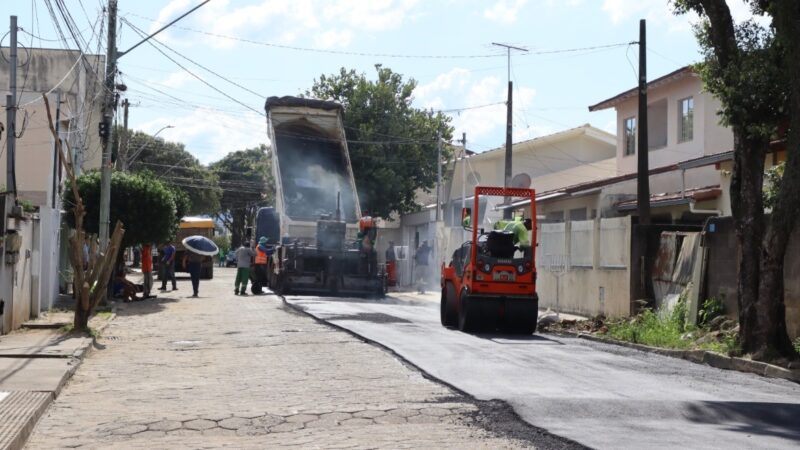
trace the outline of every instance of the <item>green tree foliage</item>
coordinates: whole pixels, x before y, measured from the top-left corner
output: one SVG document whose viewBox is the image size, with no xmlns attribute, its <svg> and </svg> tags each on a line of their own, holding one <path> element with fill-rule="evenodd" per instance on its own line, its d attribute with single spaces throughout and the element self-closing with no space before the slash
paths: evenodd
<svg viewBox="0 0 800 450">
<path fill-rule="evenodd" d="M 213 237 L 213 240 L 219 249 L 221 254 L 226 255 L 231 249 L 231 240 L 230 235 L 218 235 Z"/>
<path fill-rule="evenodd" d="M 234 246 L 239 246 L 246 235 L 245 229 L 253 223 L 256 211 L 260 206 L 274 205 L 274 183 L 271 171 L 271 160 L 268 155 L 268 148 L 263 144 L 258 147 L 229 153 L 221 160 L 211 164 L 210 168 L 215 174 L 222 190 L 221 209 L 217 216 L 231 233 L 231 241 Z"/>
<path fill-rule="evenodd" d="M 768 359 L 776 357 L 797 357 L 786 330 L 783 282 L 783 265 L 789 238 L 798 221 L 798 199 L 800 195 L 800 3 L 796 0 L 747 0 L 754 14 L 767 14 L 772 20 L 771 26 L 765 27 L 752 20 L 736 25 L 725 0 L 672 0 L 677 14 L 695 12 L 704 20 L 695 30 L 705 58 L 697 67 L 707 90 L 719 98 L 722 104 L 721 118 L 723 123 L 731 127 L 734 135 L 734 167 L 731 182 L 731 204 L 739 249 L 737 297 L 739 309 L 740 339 L 743 351 L 758 359 Z M 770 142 L 776 136 L 786 141 L 787 160 L 780 183 L 772 183 L 773 194 L 764 196 L 764 174 L 765 158 Z M 767 218 L 764 213 L 765 196 L 773 213 Z"/>
<path fill-rule="evenodd" d="M 764 194 L 764 204 L 766 208 L 774 208 L 777 202 L 777 198 L 784 172 L 785 166 L 785 162 L 782 162 L 770 168 L 765 173 L 765 182 L 763 190 Z"/>
<path fill-rule="evenodd" d="M 419 188 L 428 192 L 435 187 L 437 172 L 437 132 L 448 141 L 452 136 L 453 129 L 449 124 L 451 119 L 445 115 L 412 107 L 413 92 L 418 83 L 413 79 L 404 80 L 402 75 L 376 64 L 377 80 L 369 80 L 365 74 L 342 68 L 338 74 L 322 75 L 307 93 L 311 97 L 339 102 L 344 106 L 344 123 L 350 157 L 362 210 L 367 211 L 372 215 L 388 218 L 392 212 L 407 213 L 420 208 L 415 202 L 415 194 Z M 446 162 L 451 152 L 449 146 L 443 146 L 442 160 Z"/>
<path fill-rule="evenodd" d="M 185 193 L 189 200 L 188 207 L 184 209 L 182 215 L 215 214 L 219 211 L 221 192 L 217 184 L 217 180 L 213 172 L 208 168 L 203 166 L 191 153 L 187 151 L 182 143 L 169 142 L 140 131 L 129 132 L 127 142 L 127 152 L 129 163 L 128 170 L 135 173 L 148 172 L 164 183 Z M 117 156 L 119 141 L 115 134 L 113 154 Z M 123 136 L 122 130 L 118 129 L 119 134 Z"/>
<path fill-rule="evenodd" d="M 122 247 L 127 247 L 137 244 L 151 242 L 161 243 L 174 237 L 178 221 L 175 197 L 168 187 L 159 181 L 142 175 L 119 172 L 113 172 L 111 182 L 111 201 L 110 220 L 112 224 L 121 221 L 125 229 Z M 77 181 L 86 209 L 84 224 L 87 233 L 97 234 L 99 228 L 100 174 L 97 170 L 78 177 Z M 68 206 L 74 202 L 71 190 L 65 190 L 64 203 Z M 68 213 L 67 220 L 69 225 L 74 227 L 74 217 Z"/>
</svg>

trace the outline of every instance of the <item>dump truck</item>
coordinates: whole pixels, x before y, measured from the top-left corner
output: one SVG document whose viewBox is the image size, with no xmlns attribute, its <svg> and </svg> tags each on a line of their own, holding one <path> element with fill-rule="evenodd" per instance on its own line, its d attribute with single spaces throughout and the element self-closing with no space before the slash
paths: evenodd
<svg viewBox="0 0 800 450">
<path fill-rule="evenodd" d="M 182 243 L 183 239 L 189 236 L 196 235 L 204 236 L 210 239 L 214 237 L 215 224 L 213 220 L 209 218 L 197 217 L 183 217 L 180 221 L 174 242 L 176 250 L 175 263 L 175 272 L 188 272 L 188 268 L 184 266 L 183 261 L 187 250 Z M 204 256 L 201 265 L 200 277 L 203 279 L 213 279 L 214 262 L 212 257 L 208 256 Z"/>
<path fill-rule="evenodd" d="M 529 334 L 536 332 L 539 300 L 536 288 L 537 276 L 535 254 L 536 231 L 535 191 L 531 189 L 475 186 L 473 211 L 478 214 L 481 196 L 490 196 L 525 199 L 531 201 L 530 221 L 504 221 L 494 225 L 506 224 L 494 230 L 483 230 L 465 214 L 464 226 L 471 232 L 470 239 L 455 251 L 449 264 L 441 268 L 441 283 L 440 318 L 442 326 L 457 328 L 463 332 L 496 331 Z M 526 228 L 533 231 L 533 238 L 528 241 Z"/>
<path fill-rule="evenodd" d="M 269 97 L 265 104 L 268 135 L 272 144 L 272 169 L 276 187 L 275 207 L 260 210 L 257 215 L 254 240 L 264 236 L 274 245 L 274 252 L 268 262 L 266 285 L 278 293 L 333 295 L 382 296 L 386 290 L 386 274 L 378 263 L 375 244 L 376 230 L 372 218 L 362 216 L 342 121 L 342 106 L 335 102 L 293 97 Z"/>
</svg>

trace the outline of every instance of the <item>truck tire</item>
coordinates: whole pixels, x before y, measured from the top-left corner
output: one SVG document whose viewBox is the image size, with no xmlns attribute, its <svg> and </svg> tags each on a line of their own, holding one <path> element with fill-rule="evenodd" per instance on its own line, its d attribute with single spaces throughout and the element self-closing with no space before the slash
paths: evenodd
<svg viewBox="0 0 800 450">
<path fill-rule="evenodd" d="M 455 289 L 454 284 L 448 281 L 442 290 L 440 305 L 440 320 L 442 325 L 449 328 L 457 327 L 459 320 L 458 311 L 456 307 Z"/>
</svg>

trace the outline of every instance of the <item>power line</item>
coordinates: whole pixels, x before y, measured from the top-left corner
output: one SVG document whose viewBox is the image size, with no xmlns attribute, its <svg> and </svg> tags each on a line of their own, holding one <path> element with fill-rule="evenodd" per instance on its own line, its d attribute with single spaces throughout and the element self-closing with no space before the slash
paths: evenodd
<svg viewBox="0 0 800 450">
<path fill-rule="evenodd" d="M 362 52 L 324 49 L 285 45 L 243 38 L 204 31 L 182 26 L 176 26 L 176 28 L 213 37 L 242 42 L 257 45 L 289 50 L 328 54 L 370 57 L 397 58 L 414 59 L 473 59 L 502 57 L 504 54 L 492 53 L 488 54 L 444 55 L 430 55 Z M 162 22 L 130 12 L 126 14 L 156 23 L 161 24 Z"/>
<path fill-rule="evenodd" d="M 223 91 L 187 69 L 187 68 L 171 57 L 152 42 L 155 42 L 163 46 L 165 45 L 153 37 L 146 42 L 168 59 L 202 83 L 234 102 L 246 108 L 255 112 L 260 115 L 265 116 L 265 113 L 255 109 L 233 97 Z M 146 35 L 143 31 L 136 27 L 124 18 L 120 19 L 127 24 L 141 37 L 146 37 Z"/>
<path fill-rule="evenodd" d="M 183 26 L 175 26 L 174 28 L 214 37 L 258 45 L 289 50 L 329 54 L 370 57 L 400 58 L 413 59 L 479 59 L 504 57 L 506 53 L 471 54 L 457 55 L 430 55 L 362 52 L 324 49 L 285 45 L 215 33 Z M 541 55 L 589 51 L 625 46 L 628 42 L 583 47 L 547 50 L 529 52 L 528 55 Z M 131 12 L 126 14 L 158 24 L 163 24 L 163 22 Z"/>
<path fill-rule="evenodd" d="M 221 79 L 237 87 L 261 98 L 265 98 L 266 96 L 250 89 L 228 78 L 223 76 L 203 65 L 189 58 L 181 53 L 174 50 L 167 45 L 160 41 L 156 41 L 162 46 L 173 53 L 187 61 Z M 127 20 L 123 18 L 123 22 L 133 27 Z"/>
</svg>

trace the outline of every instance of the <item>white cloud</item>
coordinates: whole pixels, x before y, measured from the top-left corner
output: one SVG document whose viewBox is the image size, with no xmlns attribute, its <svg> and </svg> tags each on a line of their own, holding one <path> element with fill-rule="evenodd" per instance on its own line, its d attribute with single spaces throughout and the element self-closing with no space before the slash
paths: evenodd
<svg viewBox="0 0 800 450">
<path fill-rule="evenodd" d="M 316 36 L 314 44 L 315 48 L 326 49 L 341 47 L 347 47 L 350 43 L 352 41 L 353 35 L 352 31 L 348 30 L 338 30 L 332 29 Z"/>
<path fill-rule="evenodd" d="M 493 104 L 484 107 L 449 113 L 453 120 L 456 136 L 466 131 L 468 139 L 479 140 L 496 133 L 505 127 L 506 119 L 506 107 L 504 103 L 507 94 L 506 83 L 495 76 L 491 76 L 475 79 L 470 71 L 462 68 L 456 68 L 435 77 L 431 82 L 417 86 L 414 92 L 414 101 L 418 107 L 441 109 L 467 107 Z M 516 116 L 524 116 L 524 112 L 532 103 L 536 93 L 534 89 L 527 87 L 519 87 L 515 89 L 514 108 Z M 529 135 L 537 135 L 545 130 L 540 127 L 529 127 L 520 124 L 514 132 L 514 140 L 522 139 Z M 444 100 L 451 99 L 450 103 Z"/>
<path fill-rule="evenodd" d="M 516 21 L 520 10 L 527 2 L 527 0 L 498 0 L 494 5 L 484 10 L 483 15 L 486 18 L 492 21 L 503 23 L 512 23 Z"/>
<path fill-rule="evenodd" d="M 336 2 L 326 2 L 323 11 L 323 16 L 328 23 L 343 23 L 358 29 L 373 31 L 381 31 L 395 29 L 401 26 L 407 18 L 409 14 L 419 2 L 419 0 L 340 0 Z"/>
<path fill-rule="evenodd" d="M 665 26 L 671 31 L 686 31 L 690 29 L 691 25 L 699 22 L 699 17 L 693 12 L 683 16 L 674 16 L 673 11 L 673 5 L 671 0 L 640 0 L 633 2 L 629 0 L 604 0 L 602 10 L 606 13 L 613 24 L 617 25 L 630 20 L 646 19 L 652 23 Z M 744 0 L 728 0 L 728 4 L 735 22 L 739 23 L 754 17 L 749 7 Z M 763 24 L 767 24 L 769 19 L 756 17 L 756 20 Z"/>
<path fill-rule="evenodd" d="M 455 87 L 460 90 L 464 88 L 468 82 L 470 73 L 467 69 L 459 68 L 455 68 L 450 71 L 439 75 L 432 81 L 426 84 L 417 86 L 414 92 L 415 98 L 423 102 L 429 101 L 431 96 L 443 91 L 448 91 Z"/>
<path fill-rule="evenodd" d="M 192 2 L 192 0 L 173 0 L 160 10 L 156 20 L 159 23 L 153 22 L 149 29 L 149 33 L 153 33 L 163 26 L 162 23 L 166 23 L 178 16 L 178 14 L 183 12 L 189 9 Z"/>
<path fill-rule="evenodd" d="M 195 79 L 190 74 L 186 72 L 181 70 L 170 74 L 163 80 L 158 83 L 173 88 L 178 88 Z"/>
<path fill-rule="evenodd" d="M 285 44 L 294 41 L 296 37 L 310 36 L 310 41 L 301 44 L 318 46 L 322 48 L 347 47 L 351 42 L 358 31 L 386 31 L 398 28 L 413 17 L 413 12 L 420 0 L 342 0 L 335 2 L 324 0 L 268 0 L 250 1 L 243 5 L 244 1 L 217 0 L 201 8 L 191 16 L 192 28 L 198 28 L 214 34 L 266 40 Z M 157 27 L 190 8 L 198 0 L 173 0 L 158 13 L 159 24 L 154 24 L 153 28 Z M 188 40 L 181 44 L 201 43 L 217 48 L 231 48 L 242 44 L 234 40 L 211 36 L 207 36 L 193 42 Z"/>
<path fill-rule="evenodd" d="M 242 115 L 233 115 L 203 108 L 197 108 L 190 113 L 179 117 L 160 117 L 141 124 L 136 128 L 148 133 L 153 133 L 165 126 L 171 125 L 175 128 L 163 130 L 158 136 L 170 141 L 181 142 L 186 145 L 186 150 L 190 152 L 204 164 L 219 160 L 231 151 L 254 147 L 263 143 L 269 144 L 263 116 L 253 113 L 246 113 Z"/>
</svg>

